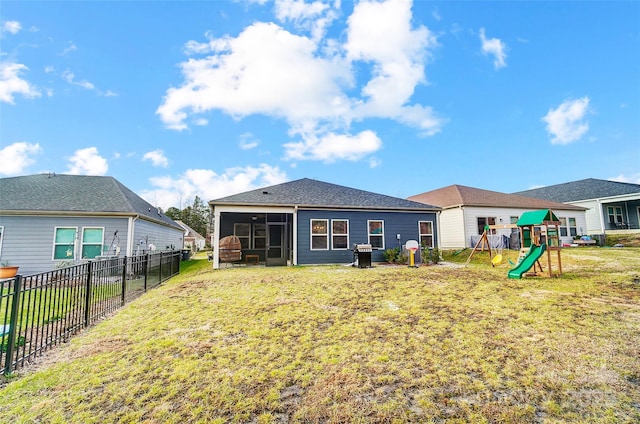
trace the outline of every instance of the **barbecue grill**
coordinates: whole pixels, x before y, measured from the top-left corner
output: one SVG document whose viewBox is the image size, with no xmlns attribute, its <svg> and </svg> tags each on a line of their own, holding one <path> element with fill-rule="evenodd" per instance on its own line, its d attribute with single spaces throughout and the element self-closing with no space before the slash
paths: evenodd
<svg viewBox="0 0 640 424">
<path fill-rule="evenodd" d="M 372 244 L 354 244 L 354 256 L 357 262 L 359 268 L 369 268 L 372 266 L 371 263 Z"/>
</svg>

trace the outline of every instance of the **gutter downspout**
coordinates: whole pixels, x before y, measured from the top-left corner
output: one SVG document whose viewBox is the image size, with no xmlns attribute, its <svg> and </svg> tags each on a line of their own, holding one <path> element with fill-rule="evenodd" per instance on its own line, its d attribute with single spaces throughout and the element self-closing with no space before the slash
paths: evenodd
<svg viewBox="0 0 640 424">
<path fill-rule="evenodd" d="M 220 228 L 221 224 L 220 211 L 215 209 L 214 210 L 214 225 L 212 238 L 212 242 L 213 258 L 212 265 L 213 269 L 219 269 L 219 250 Z"/>
<path fill-rule="evenodd" d="M 126 255 L 130 257 L 133 256 L 134 235 L 135 225 L 135 221 L 139 218 L 139 214 L 134 217 L 129 217 L 128 220 L 128 229 L 127 233 L 128 235 L 127 240 Z"/>
<path fill-rule="evenodd" d="M 293 265 L 298 265 L 298 261 L 297 240 L 298 232 L 297 228 L 298 224 L 298 215 L 297 217 L 298 209 L 298 205 L 294 205 L 293 222 L 293 247 L 292 245 L 293 253 Z"/>
<path fill-rule="evenodd" d="M 602 234 L 606 235 L 605 222 L 604 223 L 603 209 L 601 199 L 596 199 L 596 201 L 598 206 L 598 210 L 599 218 L 601 229 Z"/>
<path fill-rule="evenodd" d="M 440 235 L 441 231 L 440 220 L 440 216 L 441 212 L 439 209 L 436 213 L 437 235 L 437 247 L 440 252 L 442 252 L 441 245 L 441 240 Z"/>
</svg>

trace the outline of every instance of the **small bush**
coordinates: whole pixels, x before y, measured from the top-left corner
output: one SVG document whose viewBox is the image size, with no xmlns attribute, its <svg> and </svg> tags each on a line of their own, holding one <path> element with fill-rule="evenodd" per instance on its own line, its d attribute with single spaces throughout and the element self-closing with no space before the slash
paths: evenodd
<svg viewBox="0 0 640 424">
<path fill-rule="evenodd" d="M 387 262 L 392 263 L 396 262 L 399 252 L 399 248 L 389 248 L 391 249 L 386 249 L 383 254 L 385 259 Z"/>
</svg>

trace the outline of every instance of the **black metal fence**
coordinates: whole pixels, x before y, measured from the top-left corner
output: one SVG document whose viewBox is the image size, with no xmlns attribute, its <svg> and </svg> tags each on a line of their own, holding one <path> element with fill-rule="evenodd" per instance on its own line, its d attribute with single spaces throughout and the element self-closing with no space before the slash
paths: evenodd
<svg viewBox="0 0 640 424">
<path fill-rule="evenodd" d="M 162 282 L 179 273 L 181 254 L 180 250 L 128 257 L 117 257 L 91 261 L 78 265 L 43 273 L 0 280 L 0 371 L 6 375 L 28 363 L 51 347 L 68 340 L 70 336 L 126 304 Z"/>
</svg>

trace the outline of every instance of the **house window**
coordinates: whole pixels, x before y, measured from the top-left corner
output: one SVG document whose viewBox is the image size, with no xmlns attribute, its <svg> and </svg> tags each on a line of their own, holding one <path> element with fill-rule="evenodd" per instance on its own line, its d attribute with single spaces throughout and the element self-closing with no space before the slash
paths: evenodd
<svg viewBox="0 0 640 424">
<path fill-rule="evenodd" d="M 253 243 L 254 249 L 262 249 L 266 248 L 266 224 L 253 224 Z"/>
<path fill-rule="evenodd" d="M 247 223 L 234 223 L 234 235 L 238 237 L 241 243 L 241 249 L 249 249 L 250 247 L 251 228 L 251 224 Z"/>
<path fill-rule="evenodd" d="M 56 227 L 54 237 L 53 260 L 75 260 L 75 241 L 77 230 L 77 228 L 69 227 Z"/>
<path fill-rule="evenodd" d="M 577 236 L 577 229 L 576 218 L 573 218 L 569 217 L 568 220 L 568 225 L 569 233 L 573 238 L 573 236 Z"/>
<path fill-rule="evenodd" d="M 313 219 L 310 221 L 311 229 L 311 250 L 328 250 L 328 219 Z"/>
<path fill-rule="evenodd" d="M 434 248 L 433 239 L 433 221 L 419 221 L 419 236 L 420 244 L 426 246 L 430 248 Z"/>
<path fill-rule="evenodd" d="M 609 222 L 610 223 L 614 224 L 623 222 L 622 208 L 618 206 L 607 206 L 607 211 Z"/>
<path fill-rule="evenodd" d="M 559 217 L 559 221 L 561 222 L 560 231 L 560 236 L 565 237 L 568 235 L 567 218 L 563 217 Z"/>
<path fill-rule="evenodd" d="M 483 234 L 485 225 L 496 225 L 496 217 L 478 217 L 477 220 L 478 229 L 478 233 L 479 235 Z M 493 229 L 492 229 L 487 232 L 487 234 L 495 234 L 497 230 Z"/>
<path fill-rule="evenodd" d="M 368 240 L 371 245 L 373 249 L 384 249 L 384 221 L 380 220 L 368 220 Z"/>
<path fill-rule="evenodd" d="M 349 245 L 348 226 L 348 220 L 331 220 L 332 230 L 332 249 L 339 250 L 343 250 L 348 249 Z"/>
<path fill-rule="evenodd" d="M 88 228 L 83 228 L 82 237 L 82 242 L 81 257 L 84 259 L 92 259 L 97 256 L 101 255 L 102 251 L 104 228 L 90 228 L 86 227 Z"/>
</svg>

